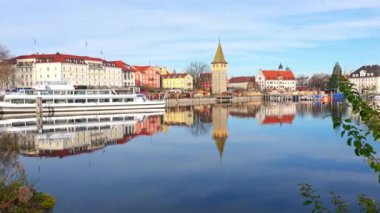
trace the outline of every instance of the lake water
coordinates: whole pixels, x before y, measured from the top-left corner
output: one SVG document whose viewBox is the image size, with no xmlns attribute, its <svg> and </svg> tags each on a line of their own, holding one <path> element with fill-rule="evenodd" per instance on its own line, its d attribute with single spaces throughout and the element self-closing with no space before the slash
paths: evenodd
<svg viewBox="0 0 380 213">
<path fill-rule="evenodd" d="M 57 200 L 54 212 L 310 212 L 312 208 L 303 206 L 304 200 L 300 194 L 298 183 L 311 183 L 325 203 L 329 205 L 329 192 L 333 191 L 355 206 L 357 202 L 356 195 L 363 194 L 380 201 L 380 185 L 376 177 L 364 159 L 355 156 L 353 148 L 348 146 L 340 136 L 340 128 L 333 129 L 332 118 L 353 116 L 343 104 L 297 103 L 268 103 L 252 102 L 244 104 L 167 108 L 165 113 L 154 113 L 150 115 L 124 115 L 119 118 L 105 115 L 101 118 L 87 117 L 85 121 L 68 117 L 45 122 L 43 133 L 36 133 L 36 126 L 29 125 L 14 124 L 5 131 L 13 131 L 20 150 L 18 158 L 25 170 L 28 179 L 38 190 L 52 194 Z"/>
</svg>

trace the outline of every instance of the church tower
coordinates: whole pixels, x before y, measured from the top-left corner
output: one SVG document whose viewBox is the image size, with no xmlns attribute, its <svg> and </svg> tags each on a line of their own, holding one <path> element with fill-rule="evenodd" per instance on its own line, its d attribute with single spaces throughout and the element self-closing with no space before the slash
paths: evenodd
<svg viewBox="0 0 380 213">
<path fill-rule="evenodd" d="M 228 137 L 228 109 L 219 105 L 215 105 L 212 109 L 212 120 L 213 130 L 212 134 L 213 138 L 215 141 L 218 151 L 219 151 L 220 159 L 222 159 L 225 144 Z"/>
<path fill-rule="evenodd" d="M 211 62 L 212 80 L 212 94 L 219 95 L 227 91 L 227 76 L 228 64 L 225 59 L 220 41 L 219 42 L 218 47 L 212 63 Z"/>
</svg>

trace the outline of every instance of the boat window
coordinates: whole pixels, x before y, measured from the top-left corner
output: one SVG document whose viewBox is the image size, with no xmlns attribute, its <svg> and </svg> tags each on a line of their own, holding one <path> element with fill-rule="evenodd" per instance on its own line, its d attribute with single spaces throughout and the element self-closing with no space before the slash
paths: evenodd
<svg viewBox="0 0 380 213">
<path fill-rule="evenodd" d="M 55 99 L 54 102 L 55 103 L 66 103 L 66 100 L 61 100 L 57 99 L 59 100 Z"/>
<path fill-rule="evenodd" d="M 45 99 L 47 100 L 42 100 L 42 103 L 53 103 L 55 102 L 51 99 Z"/>
<path fill-rule="evenodd" d="M 88 127 L 87 131 L 88 130 L 98 130 L 98 127 L 94 126 L 95 127 Z"/>
<path fill-rule="evenodd" d="M 55 124 L 66 124 L 67 122 L 67 120 L 55 120 Z"/>
<path fill-rule="evenodd" d="M 67 103 L 74 103 L 74 100 L 73 99 L 69 99 L 68 98 Z"/>
<path fill-rule="evenodd" d="M 102 102 L 100 103 L 105 102 L 110 102 L 110 99 L 99 99 L 99 102 Z"/>
<path fill-rule="evenodd" d="M 86 127 L 76 127 L 76 131 L 85 131 L 86 129 Z"/>
<path fill-rule="evenodd" d="M 33 91 L 25 91 L 25 94 L 29 95 L 33 95 Z"/>
<path fill-rule="evenodd" d="M 10 103 L 12 101 L 8 100 L 5 100 L 6 103 Z"/>
<path fill-rule="evenodd" d="M 12 122 L 12 127 L 18 127 L 25 126 L 25 123 L 23 122 L 14 122 L 13 124 Z"/>
<path fill-rule="evenodd" d="M 110 118 L 100 118 L 100 122 L 110 121 Z"/>
<path fill-rule="evenodd" d="M 75 103 L 86 103 L 86 100 L 84 99 L 75 99 Z"/>
<path fill-rule="evenodd" d="M 134 120 L 134 117 L 132 116 L 126 116 L 125 119 L 125 121 L 129 121 Z"/>
<path fill-rule="evenodd" d="M 99 129 L 110 129 L 110 126 L 100 126 Z"/>
<path fill-rule="evenodd" d="M 36 122 L 34 121 L 27 121 L 26 124 L 26 126 L 32 126 L 36 125 Z"/>
<path fill-rule="evenodd" d="M 65 91 L 54 91 L 54 95 L 65 95 Z"/>
<path fill-rule="evenodd" d="M 123 99 L 119 98 L 121 99 L 112 99 L 112 102 L 123 102 Z"/>
<path fill-rule="evenodd" d="M 123 117 L 115 117 L 114 116 L 113 121 L 123 121 Z"/>
<path fill-rule="evenodd" d="M 98 101 L 98 99 L 88 99 L 87 102 L 90 103 L 97 103 Z"/>
<path fill-rule="evenodd" d="M 44 124 L 49 125 L 54 125 L 54 120 L 47 120 L 43 122 Z"/>
<path fill-rule="evenodd" d="M 88 122 L 98 122 L 98 119 L 96 118 L 92 118 L 88 119 Z"/>
<path fill-rule="evenodd" d="M 22 99 L 13 99 L 12 98 L 11 103 L 20 104 L 24 104 L 24 100 Z"/>
<path fill-rule="evenodd" d="M 90 95 L 94 95 L 98 94 L 98 91 L 87 91 L 87 94 Z"/>
<path fill-rule="evenodd" d="M 76 95 L 84 95 L 87 93 L 83 90 L 78 90 L 74 92 Z"/>
<path fill-rule="evenodd" d="M 99 94 L 103 95 L 106 94 L 110 94 L 110 91 L 99 91 Z"/>
<path fill-rule="evenodd" d="M 80 119 L 75 119 L 75 122 L 78 123 L 85 123 L 86 121 L 86 119 L 84 118 L 78 118 Z"/>
<path fill-rule="evenodd" d="M 25 99 L 25 103 L 28 104 L 33 104 L 37 102 L 33 99 Z"/>
<path fill-rule="evenodd" d="M 126 98 L 125 97 L 124 102 L 133 102 L 135 100 L 132 98 Z"/>
</svg>

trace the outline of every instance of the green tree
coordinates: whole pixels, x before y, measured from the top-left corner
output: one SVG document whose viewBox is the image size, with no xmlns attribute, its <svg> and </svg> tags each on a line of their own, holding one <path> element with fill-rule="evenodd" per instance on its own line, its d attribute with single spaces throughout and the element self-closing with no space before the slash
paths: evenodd
<svg viewBox="0 0 380 213">
<path fill-rule="evenodd" d="M 338 62 L 334 65 L 333 71 L 328 84 L 328 89 L 331 91 L 336 92 L 338 90 L 339 84 L 339 79 L 340 79 L 342 75 L 342 71 L 341 67 Z"/>
</svg>

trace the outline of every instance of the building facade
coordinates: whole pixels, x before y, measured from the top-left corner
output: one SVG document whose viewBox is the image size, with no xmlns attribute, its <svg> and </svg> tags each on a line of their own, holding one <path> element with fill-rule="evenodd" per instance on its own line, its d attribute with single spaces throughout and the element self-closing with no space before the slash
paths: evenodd
<svg viewBox="0 0 380 213">
<path fill-rule="evenodd" d="M 296 89 L 296 80 L 292 71 L 290 70 L 260 70 L 258 74 L 255 79 L 261 90 L 269 90 L 288 91 L 295 91 Z"/>
<path fill-rule="evenodd" d="M 253 89 L 255 81 L 255 77 L 252 77 L 247 76 L 243 77 L 231 77 L 233 78 L 229 79 L 228 88 L 235 89 L 239 89 L 244 90 Z"/>
<path fill-rule="evenodd" d="M 126 87 L 132 87 L 136 86 L 135 81 L 136 81 L 135 76 L 135 74 L 136 70 L 131 66 L 127 64 L 122 61 L 115 61 L 116 66 L 122 69 L 123 73 L 123 86 Z"/>
<path fill-rule="evenodd" d="M 175 89 L 192 90 L 193 88 L 193 78 L 190 74 L 186 73 L 181 73 L 183 74 L 171 74 L 163 75 L 161 76 L 162 80 L 162 88 L 165 89 Z"/>
<path fill-rule="evenodd" d="M 350 74 L 349 77 L 350 82 L 354 84 L 354 86 L 358 91 L 360 93 L 371 93 L 380 94 L 380 66 L 378 65 L 366 65 L 368 66 L 363 66 L 358 69 Z"/>
<path fill-rule="evenodd" d="M 70 81 L 73 85 L 78 86 L 103 87 L 123 87 L 123 73 L 121 68 L 117 67 L 115 63 L 107 61 L 103 59 L 84 56 L 80 56 L 55 53 L 57 54 L 38 54 L 18 56 L 18 57 L 11 59 L 16 69 L 16 75 L 17 81 L 16 86 L 21 87 L 31 87 L 40 81 Z"/>
<path fill-rule="evenodd" d="M 155 67 L 151 66 L 134 66 L 132 67 L 136 70 L 135 75 L 135 85 L 138 86 L 142 86 L 154 89 L 159 89 L 161 85 L 160 84 L 160 73 Z"/>
<path fill-rule="evenodd" d="M 226 60 L 225 59 L 222 48 L 221 43 L 219 42 L 217 50 L 212 63 L 211 62 L 212 80 L 212 93 L 216 95 L 220 95 L 226 92 L 227 90 L 227 80 L 228 82 L 227 76 L 228 64 Z"/>
</svg>

